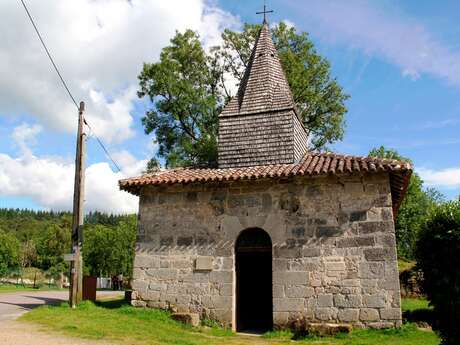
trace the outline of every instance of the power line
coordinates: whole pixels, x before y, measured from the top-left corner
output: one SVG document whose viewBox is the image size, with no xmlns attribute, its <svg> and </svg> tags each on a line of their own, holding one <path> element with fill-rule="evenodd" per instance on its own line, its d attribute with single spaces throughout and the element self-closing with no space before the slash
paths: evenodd
<svg viewBox="0 0 460 345">
<path fill-rule="evenodd" d="M 72 100 L 78 110 L 80 108 L 79 107 L 68 87 L 52 57 L 34 21 L 24 1 L 20 0 L 36 32 L 38 37 L 48 56 L 52 64 L 62 83 L 68 94 Z"/>
<path fill-rule="evenodd" d="M 42 37 L 24 1 L 25 0 L 20 0 L 35 31 L 44 49 L 54 68 L 69 96 L 78 110 L 79 107 L 68 86 L 61 74 L 53 58 Z M 88 127 L 108 158 L 118 170 L 119 173 L 121 170 L 119 166 L 111 156 L 103 143 L 99 138 L 94 132 L 89 124 L 85 118 L 84 122 Z"/>
<path fill-rule="evenodd" d="M 121 171 L 120 167 L 118 165 L 110 155 L 108 151 L 103 143 L 99 138 L 94 132 L 91 127 L 86 120 L 85 118 L 84 121 L 84 122 L 86 125 L 90 130 L 90 131 L 101 147 L 105 153 L 107 158 L 110 160 L 117 169 L 119 173 Z"/>
</svg>

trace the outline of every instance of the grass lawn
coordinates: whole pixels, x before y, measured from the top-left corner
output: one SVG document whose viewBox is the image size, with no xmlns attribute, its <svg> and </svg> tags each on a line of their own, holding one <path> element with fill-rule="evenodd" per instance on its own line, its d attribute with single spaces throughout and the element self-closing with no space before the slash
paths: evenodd
<svg viewBox="0 0 460 345">
<path fill-rule="evenodd" d="M 413 312 L 417 310 L 424 310 L 426 309 L 431 310 L 432 308 L 426 299 L 410 298 L 403 298 L 402 300 L 401 307 L 403 312 L 404 312 L 408 311 Z"/>
<path fill-rule="evenodd" d="M 411 298 L 402 299 L 402 303 L 403 319 L 408 322 L 412 322 L 425 327 L 433 324 L 434 319 L 432 306 L 429 305 L 427 300 L 423 299 Z"/>
<path fill-rule="evenodd" d="M 259 337 L 254 337 L 238 335 L 226 329 L 211 327 L 192 328 L 171 320 L 168 313 L 160 310 L 150 310 L 134 308 L 120 300 L 104 300 L 95 305 L 89 302 L 83 303 L 73 310 L 65 304 L 58 306 L 48 306 L 40 307 L 22 316 L 20 320 L 27 322 L 33 322 L 43 325 L 45 329 L 57 331 L 65 334 L 92 339 L 100 339 L 109 340 L 130 344 L 147 344 L 164 345 L 168 344 L 183 345 L 201 344 L 212 345 L 263 344 L 279 345 L 284 344 L 300 344 L 369 345 L 373 344 L 386 345 L 433 345 L 439 343 L 439 338 L 431 331 L 418 329 L 414 323 L 407 323 L 401 329 L 378 330 L 354 330 L 352 334 L 326 338 L 310 337 L 293 341 L 290 331 L 271 332 Z M 416 311 L 416 302 L 405 302 L 405 307 Z"/>
<path fill-rule="evenodd" d="M 42 285 L 42 286 L 38 288 L 34 288 L 29 286 L 25 286 L 12 284 L 0 284 L 0 293 L 22 292 L 41 291 L 60 290 L 62 290 L 58 288 L 54 286 L 48 287 L 48 285 Z M 67 290 L 65 289 L 61 289 L 63 290 Z"/>
</svg>

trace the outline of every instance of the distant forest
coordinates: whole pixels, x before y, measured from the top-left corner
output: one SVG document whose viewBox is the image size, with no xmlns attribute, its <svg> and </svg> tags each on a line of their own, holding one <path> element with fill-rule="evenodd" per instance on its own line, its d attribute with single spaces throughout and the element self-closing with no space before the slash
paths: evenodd
<svg viewBox="0 0 460 345">
<path fill-rule="evenodd" d="M 42 211 L 0 208 L 0 277 L 20 275 L 22 270 L 31 267 L 39 268 L 49 276 L 57 277 L 63 273 L 67 275 L 69 270 L 68 263 L 64 262 L 63 255 L 70 252 L 70 241 L 72 218 L 72 214 L 68 212 Z M 120 273 L 129 278 L 132 274 L 132 267 L 134 252 L 137 216 L 135 214 L 129 215 L 115 215 L 98 212 L 91 212 L 85 216 L 83 246 L 84 273 L 88 275 L 109 277 Z"/>
</svg>

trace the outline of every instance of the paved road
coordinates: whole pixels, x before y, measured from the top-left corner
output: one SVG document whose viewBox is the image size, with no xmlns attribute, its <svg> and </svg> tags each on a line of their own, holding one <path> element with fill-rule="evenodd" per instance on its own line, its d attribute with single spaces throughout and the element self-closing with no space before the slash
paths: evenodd
<svg viewBox="0 0 460 345">
<path fill-rule="evenodd" d="M 0 321 L 13 320 L 35 307 L 46 304 L 58 304 L 64 301 L 68 300 L 68 291 L 25 291 L 27 292 L 0 293 Z M 102 291 L 97 291 L 97 297 L 118 295 L 122 292 Z"/>
<path fill-rule="evenodd" d="M 68 291 L 31 291 L 27 292 L 0 293 L 0 344 L 5 345 L 113 345 L 113 343 L 109 343 L 105 341 L 86 340 L 67 336 L 53 332 L 49 332 L 45 329 L 39 326 L 29 323 L 26 324 L 18 321 L 14 321 L 16 318 L 32 309 L 41 305 L 59 303 L 68 300 Z M 121 295 L 121 292 L 104 291 L 100 291 L 96 293 L 98 297 Z"/>
</svg>

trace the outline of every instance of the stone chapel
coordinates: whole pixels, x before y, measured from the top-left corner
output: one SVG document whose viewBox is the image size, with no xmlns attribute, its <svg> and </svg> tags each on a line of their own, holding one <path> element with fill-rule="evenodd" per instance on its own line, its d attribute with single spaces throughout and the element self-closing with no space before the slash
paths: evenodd
<svg viewBox="0 0 460 345">
<path fill-rule="evenodd" d="M 237 94 L 227 105 L 219 116 L 218 168 L 185 168 L 162 170 L 119 181 L 120 188 L 140 197 L 132 302 L 134 306 L 160 308 L 189 313 L 213 319 L 236 330 L 265 330 L 288 327 L 297 319 L 318 323 L 345 323 L 360 327 L 392 327 L 401 325 L 400 294 L 395 237 L 394 219 L 405 193 L 412 170 L 408 162 L 313 152 L 308 149 L 308 132 L 300 119 L 266 22 L 264 22 L 254 46 L 250 60 Z"/>
</svg>

